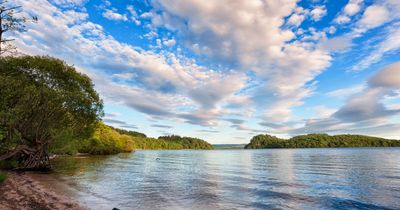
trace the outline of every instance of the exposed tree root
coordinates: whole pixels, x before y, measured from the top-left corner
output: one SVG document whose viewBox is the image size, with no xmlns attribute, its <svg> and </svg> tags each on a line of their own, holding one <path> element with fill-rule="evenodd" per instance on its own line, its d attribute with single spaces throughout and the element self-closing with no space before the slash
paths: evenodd
<svg viewBox="0 0 400 210">
<path fill-rule="evenodd" d="M 49 156 L 44 146 L 40 147 L 36 149 L 31 148 L 25 145 L 18 145 L 15 149 L 8 153 L 1 156 L 0 157 L 0 161 L 3 160 L 10 159 L 10 158 L 18 156 L 18 155 L 22 155 L 26 158 L 21 167 L 18 167 L 17 170 L 47 170 L 51 168 Z"/>
</svg>

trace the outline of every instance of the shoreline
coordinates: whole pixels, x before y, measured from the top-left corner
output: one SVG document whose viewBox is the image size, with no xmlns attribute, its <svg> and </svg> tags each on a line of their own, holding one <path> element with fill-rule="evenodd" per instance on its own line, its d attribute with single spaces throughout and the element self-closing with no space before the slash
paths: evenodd
<svg viewBox="0 0 400 210">
<path fill-rule="evenodd" d="M 60 191 L 62 190 L 57 190 L 57 186 L 53 186 L 47 185 L 40 181 L 40 177 L 47 175 L 30 172 L 20 172 L 22 173 L 6 171 L 8 177 L 0 186 L 0 210 L 8 210 L 21 209 L 28 210 L 33 209 L 49 210 L 53 209 L 66 210 L 83 210 L 84 208 L 65 194 Z"/>
</svg>

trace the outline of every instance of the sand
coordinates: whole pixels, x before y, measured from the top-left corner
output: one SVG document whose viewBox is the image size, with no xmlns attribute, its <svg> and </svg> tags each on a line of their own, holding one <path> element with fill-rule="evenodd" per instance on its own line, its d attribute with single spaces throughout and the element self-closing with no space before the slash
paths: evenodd
<svg viewBox="0 0 400 210">
<path fill-rule="evenodd" d="M 6 181 L 0 185 L 0 210 L 39 210 L 51 210 L 55 209 L 62 210 L 66 209 L 73 210 L 79 210 L 84 209 L 65 195 L 52 189 L 44 184 L 36 180 L 32 174 L 26 173 L 22 173 L 8 172 L 8 177 Z"/>
</svg>

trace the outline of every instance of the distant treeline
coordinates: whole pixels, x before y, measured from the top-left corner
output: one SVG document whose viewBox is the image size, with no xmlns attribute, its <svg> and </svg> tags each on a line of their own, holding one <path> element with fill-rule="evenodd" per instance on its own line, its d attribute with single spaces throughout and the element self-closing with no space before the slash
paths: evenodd
<svg viewBox="0 0 400 210">
<path fill-rule="evenodd" d="M 130 131 L 122 129 L 120 129 L 109 126 L 110 127 L 116 130 L 118 133 L 127 135 L 135 137 L 140 137 L 145 138 L 147 137 L 146 134 L 135 131 Z"/>
<path fill-rule="evenodd" d="M 362 135 L 333 135 L 333 136 L 326 134 L 312 134 L 296 136 L 292 138 L 288 139 L 283 139 L 273 136 L 266 134 L 262 134 L 253 137 L 250 142 L 250 143 L 245 146 L 245 149 L 252 149 L 275 148 L 329 148 L 352 147 L 400 147 L 400 141 Z"/>
<path fill-rule="evenodd" d="M 218 149 L 222 150 L 224 149 L 228 150 L 233 149 L 245 149 L 243 148 L 247 145 L 245 144 L 213 144 L 214 149 Z"/>
<path fill-rule="evenodd" d="M 170 149 L 213 149 L 212 145 L 205 141 L 200 139 L 188 137 L 182 137 L 174 135 L 172 136 L 162 136 L 157 139 L 148 137 L 143 133 L 114 128 L 103 123 L 99 122 L 90 138 L 78 139 L 68 135 L 68 132 L 62 133 L 59 134 L 57 140 L 53 143 L 50 152 L 57 154 L 68 154 L 72 155 L 78 153 L 86 153 L 98 155 L 113 154 L 124 152 L 130 152 L 134 150 L 147 150 Z"/>
</svg>

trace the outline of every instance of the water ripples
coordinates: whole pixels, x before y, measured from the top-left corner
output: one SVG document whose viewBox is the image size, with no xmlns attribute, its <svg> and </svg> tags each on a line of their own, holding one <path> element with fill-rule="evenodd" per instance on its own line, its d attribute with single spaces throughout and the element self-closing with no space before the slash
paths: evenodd
<svg viewBox="0 0 400 210">
<path fill-rule="evenodd" d="M 378 148 L 370 149 L 360 148 L 358 149 L 291 149 L 257 150 L 175 151 L 139 151 L 134 153 L 105 157 L 93 157 L 77 160 L 73 158 L 60 159 L 55 162 L 57 174 L 75 189 L 72 195 L 92 209 L 111 209 L 115 207 L 122 209 L 400 209 L 400 148 Z"/>
</svg>

